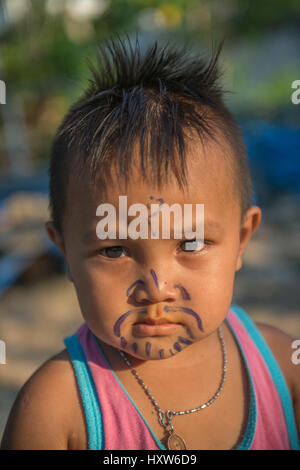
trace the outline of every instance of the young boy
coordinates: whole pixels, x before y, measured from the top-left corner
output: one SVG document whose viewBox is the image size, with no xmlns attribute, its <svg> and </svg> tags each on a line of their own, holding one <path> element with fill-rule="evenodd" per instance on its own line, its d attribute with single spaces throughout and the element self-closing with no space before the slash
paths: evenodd
<svg viewBox="0 0 300 470">
<path fill-rule="evenodd" d="M 57 133 L 53 148 L 50 173 L 50 203 L 53 219 L 46 224 L 47 233 L 61 251 L 68 265 L 68 275 L 76 290 L 84 321 L 76 333 L 65 340 L 66 349 L 50 359 L 38 369 L 22 388 L 11 411 L 2 441 L 2 449 L 299 449 L 300 415 L 300 368 L 292 362 L 292 338 L 274 327 L 254 323 L 240 307 L 231 305 L 235 273 L 242 267 L 242 254 L 261 220 L 261 210 L 251 202 L 251 184 L 243 140 L 238 126 L 223 102 L 217 66 L 219 51 L 207 62 L 170 47 L 161 49 L 155 44 L 142 55 L 137 41 L 133 46 L 119 40 L 110 42 L 99 56 L 99 69 L 92 67 L 93 78 L 86 93 L 70 110 Z M 187 206 L 204 208 L 204 238 L 194 212 L 190 232 L 197 226 L 197 237 L 184 235 L 176 239 L 181 213 Z M 164 220 L 166 207 L 173 208 L 169 234 L 156 229 Z M 111 213 L 106 221 L 110 231 L 106 239 L 101 221 L 106 213 Z M 138 224 L 144 236 L 136 236 Z M 136 220 L 138 209 L 143 216 Z"/>
</svg>

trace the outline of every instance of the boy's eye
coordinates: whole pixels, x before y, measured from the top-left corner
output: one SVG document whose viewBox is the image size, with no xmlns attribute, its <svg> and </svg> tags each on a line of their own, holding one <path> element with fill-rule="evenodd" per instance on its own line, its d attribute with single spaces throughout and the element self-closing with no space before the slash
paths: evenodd
<svg viewBox="0 0 300 470">
<path fill-rule="evenodd" d="M 180 246 L 184 246 L 183 247 L 182 251 L 187 252 L 200 252 L 204 247 L 206 243 L 201 240 L 197 240 L 195 239 L 193 240 L 186 240 L 181 243 Z"/>
<path fill-rule="evenodd" d="M 114 246 L 110 247 L 104 248 L 99 251 L 99 253 L 103 254 L 104 252 L 104 256 L 106 256 L 110 258 L 117 258 L 122 257 L 126 255 L 124 255 L 122 256 L 122 250 L 126 250 L 127 249 L 121 246 Z"/>
<path fill-rule="evenodd" d="M 180 243 L 180 246 L 181 250 L 187 253 L 191 252 L 191 253 L 195 252 L 196 253 L 202 251 L 206 244 L 208 244 L 209 243 L 205 242 L 194 239 L 195 240 L 185 240 Z M 111 258 L 118 258 L 126 256 L 128 253 L 126 248 L 122 246 L 110 246 L 112 247 L 107 247 L 100 250 L 99 249 L 99 253 L 106 257 Z"/>
</svg>

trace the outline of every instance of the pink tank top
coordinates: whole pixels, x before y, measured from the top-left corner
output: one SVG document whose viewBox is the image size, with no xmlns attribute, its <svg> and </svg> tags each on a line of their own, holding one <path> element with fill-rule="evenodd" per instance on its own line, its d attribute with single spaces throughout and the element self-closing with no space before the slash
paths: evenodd
<svg viewBox="0 0 300 470">
<path fill-rule="evenodd" d="M 74 370 L 84 409 L 88 435 L 88 449 L 109 450 L 153 450 L 166 449 L 155 435 L 138 408 L 110 366 L 104 354 L 92 333 L 84 322 L 74 335 L 64 339 Z M 225 320 L 230 328 L 236 340 L 240 350 L 247 370 L 250 388 L 249 393 L 249 408 L 247 424 L 245 432 L 235 449 L 266 450 L 300 449 L 291 397 L 284 377 L 270 349 L 254 323 L 244 310 L 236 305 L 232 305 Z"/>
</svg>

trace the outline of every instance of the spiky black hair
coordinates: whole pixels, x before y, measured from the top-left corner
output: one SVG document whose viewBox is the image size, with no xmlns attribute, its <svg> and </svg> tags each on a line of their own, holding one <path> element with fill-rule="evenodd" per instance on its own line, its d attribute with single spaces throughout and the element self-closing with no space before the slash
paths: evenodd
<svg viewBox="0 0 300 470">
<path fill-rule="evenodd" d="M 240 128 L 222 100 L 224 92 L 219 84 L 220 72 L 217 64 L 222 44 L 212 54 L 209 60 L 190 55 L 186 49 L 168 45 L 162 47 L 156 42 L 142 54 L 138 38 L 133 45 L 128 38 L 124 39 L 109 40 L 98 49 L 98 61 L 96 66 L 89 64 L 92 75 L 87 88 L 83 95 L 70 109 L 59 128 L 53 141 L 50 169 L 50 208 L 55 226 L 62 231 L 62 217 L 65 209 L 67 185 L 70 177 L 82 170 L 88 170 L 92 181 L 110 174 L 113 162 L 117 164 L 121 178 L 125 184 L 129 180 L 134 146 L 138 142 L 143 180 L 150 167 L 151 181 L 160 186 L 163 177 L 167 180 L 170 168 L 181 188 L 187 185 L 186 150 L 188 135 L 195 130 L 202 143 L 207 139 L 217 139 L 217 134 L 221 134 L 231 146 L 235 170 L 234 181 L 240 200 L 242 217 L 251 204 L 252 190 L 246 152 Z"/>
</svg>

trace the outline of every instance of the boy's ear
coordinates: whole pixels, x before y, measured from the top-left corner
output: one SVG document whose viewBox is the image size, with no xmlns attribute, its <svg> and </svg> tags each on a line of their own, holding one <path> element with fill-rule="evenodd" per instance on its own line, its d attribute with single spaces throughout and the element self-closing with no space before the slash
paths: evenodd
<svg viewBox="0 0 300 470">
<path fill-rule="evenodd" d="M 63 238 L 61 234 L 56 228 L 52 221 L 47 221 L 45 224 L 45 228 L 49 237 L 58 248 L 60 251 L 66 262 L 67 262 L 66 257 L 65 248 Z M 66 271 L 67 276 L 72 283 L 74 281 L 73 280 L 71 276 L 68 263 L 67 264 L 67 273 Z"/>
<path fill-rule="evenodd" d="M 256 230 L 260 224 L 261 218 L 261 209 L 257 206 L 251 206 L 246 213 L 240 232 L 240 243 L 239 250 L 236 267 L 237 272 L 242 266 L 242 255 L 251 237 Z"/>
<path fill-rule="evenodd" d="M 45 228 L 49 237 L 56 246 L 57 246 L 61 253 L 64 257 L 65 259 L 65 250 L 63 238 L 62 236 L 55 226 L 53 222 L 54 221 L 47 221 L 45 224 Z"/>
</svg>

